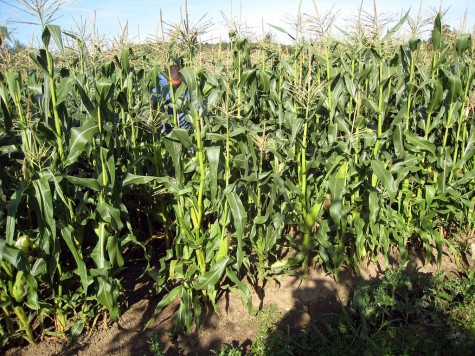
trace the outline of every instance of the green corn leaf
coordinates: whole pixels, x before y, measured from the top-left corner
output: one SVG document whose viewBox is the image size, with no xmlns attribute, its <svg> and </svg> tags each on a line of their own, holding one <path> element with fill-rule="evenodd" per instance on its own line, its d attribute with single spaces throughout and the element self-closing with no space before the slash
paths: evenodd
<svg viewBox="0 0 475 356">
<path fill-rule="evenodd" d="M 114 155 L 107 150 L 105 148 L 101 147 L 101 155 L 104 155 L 104 160 L 106 163 L 108 176 L 109 176 L 108 186 L 109 186 L 112 190 L 115 185 L 116 170 L 115 161 Z M 106 157 L 109 156 L 108 158 Z"/>
<path fill-rule="evenodd" d="M 93 104 L 86 91 L 79 81 L 77 80 L 75 84 L 76 89 L 81 97 L 82 103 L 86 109 L 89 115 L 90 115 L 95 119 L 97 120 L 97 113 L 98 111 L 94 104 Z"/>
<path fill-rule="evenodd" d="M 122 187 L 126 187 L 126 186 L 134 184 L 135 185 L 141 185 L 150 183 L 152 181 L 157 179 L 159 177 L 138 175 L 131 173 L 127 173 L 127 174 L 122 183 Z"/>
<path fill-rule="evenodd" d="M 54 207 L 52 194 L 48 178 L 44 177 L 33 181 L 33 185 L 35 192 L 34 198 L 36 214 L 39 221 L 40 231 L 42 231 L 43 237 L 43 247 L 49 255 L 49 259 L 47 261 L 48 274 L 52 277 L 58 267 L 58 264 L 60 252 L 60 245 L 56 238 L 56 221 L 54 217 Z"/>
<path fill-rule="evenodd" d="M 336 124 L 332 124 L 328 125 L 328 142 L 330 145 L 337 141 L 338 131 L 338 125 Z"/>
<path fill-rule="evenodd" d="M 434 23 L 434 27 L 432 32 L 432 36 L 431 38 L 434 51 L 438 51 L 440 49 L 441 43 L 442 28 L 441 13 L 439 12 L 436 17 Z"/>
<path fill-rule="evenodd" d="M 3 26 L 0 26 L 0 36 L 1 36 L 6 39 L 12 41 L 12 39 L 9 32 L 7 27 Z"/>
<path fill-rule="evenodd" d="M 193 317 L 193 311 L 194 307 L 193 302 L 193 294 L 191 289 L 185 288 L 183 291 L 179 309 L 177 313 L 177 322 L 176 329 L 181 330 L 183 324 L 187 330 L 191 330 L 191 328 Z"/>
<path fill-rule="evenodd" d="M 281 65 L 283 74 L 287 74 L 288 77 L 293 77 L 294 73 L 294 69 L 292 65 L 287 61 L 283 61 L 279 64 Z"/>
<path fill-rule="evenodd" d="M 22 93 L 21 92 L 22 84 L 21 79 L 19 73 L 11 71 L 7 71 L 5 74 L 6 79 L 8 86 L 8 90 L 10 95 L 13 99 L 15 103 L 19 103 L 20 102 Z"/>
<path fill-rule="evenodd" d="M 96 94 L 96 99 L 100 106 L 106 106 L 110 101 L 111 103 L 114 91 L 114 89 L 115 85 L 114 84 L 110 79 L 102 77 L 95 82 Z"/>
<path fill-rule="evenodd" d="M 421 168 L 417 165 L 421 162 L 422 158 L 418 156 L 407 155 L 404 160 L 398 162 L 393 164 L 390 169 L 391 174 L 397 174 L 400 170 L 405 168 L 409 168 L 409 171 L 414 172 L 416 172 Z"/>
<path fill-rule="evenodd" d="M 413 51 L 419 50 L 422 43 L 421 39 L 420 38 L 416 38 L 412 37 L 414 38 L 410 38 L 408 43 L 411 50 L 411 51 L 415 52 Z"/>
<path fill-rule="evenodd" d="M 230 206 L 237 235 L 242 238 L 244 234 L 245 225 L 247 221 L 247 214 L 241 201 L 238 196 L 235 192 L 226 192 L 226 198 L 229 205 Z"/>
<path fill-rule="evenodd" d="M 19 249 L 7 246 L 5 239 L 0 239 L 0 261 L 6 261 L 10 263 L 16 270 L 25 270 L 26 266 L 26 259 L 24 254 Z"/>
<path fill-rule="evenodd" d="M 102 219 L 106 222 L 112 225 L 113 228 L 117 231 L 121 231 L 123 228 L 123 224 L 121 220 L 120 214 L 120 210 L 104 202 L 99 202 L 97 205 L 97 210 Z"/>
<path fill-rule="evenodd" d="M 213 89 L 209 94 L 206 99 L 208 109 L 209 108 L 216 108 L 221 102 L 222 96 L 223 98 L 224 91 L 220 89 Z"/>
<path fill-rule="evenodd" d="M 189 131 L 185 129 L 174 129 L 170 134 L 168 137 L 171 139 L 177 140 L 187 149 L 193 146 L 190 135 Z"/>
<path fill-rule="evenodd" d="M 100 274 L 97 278 L 98 286 L 97 299 L 109 312 L 110 319 L 113 321 L 117 321 L 119 316 L 118 297 L 119 299 L 119 288 L 115 282 L 111 282 L 110 278 L 106 277 Z"/>
<path fill-rule="evenodd" d="M 94 191 L 99 191 L 100 189 L 99 183 L 98 183 L 97 179 L 91 178 L 83 178 L 72 176 L 64 176 L 68 181 L 75 185 L 77 185 L 88 188 Z"/>
<path fill-rule="evenodd" d="M 442 171 L 438 174 L 437 179 L 439 193 L 445 194 L 447 190 L 448 178 L 451 170 L 452 164 L 452 159 L 450 153 L 450 148 L 446 147 L 444 152 L 441 146 L 438 151 L 438 164 Z"/>
<path fill-rule="evenodd" d="M 226 235 L 226 227 L 223 227 L 224 232 L 221 231 L 221 225 L 219 221 L 220 220 L 216 220 L 209 230 L 209 239 L 211 242 L 207 244 L 206 255 L 205 263 L 209 263 L 213 258 L 217 261 L 221 260 L 223 257 L 227 256 L 228 252 L 228 239 Z M 216 254 L 213 253 L 217 250 Z"/>
<path fill-rule="evenodd" d="M 346 136 L 351 136 L 352 134 L 350 126 L 343 117 L 339 116 L 335 118 L 335 121 L 337 125 L 339 131 L 343 131 Z"/>
<path fill-rule="evenodd" d="M 293 36 L 288 32 L 282 28 L 278 26 L 273 25 L 268 23 L 268 25 L 280 32 L 288 35 L 292 40 L 296 41 L 296 38 Z"/>
<path fill-rule="evenodd" d="M 247 132 L 247 130 L 245 128 L 241 127 L 235 127 L 237 128 L 233 128 L 231 132 L 229 133 L 229 137 L 232 138 L 238 136 L 242 134 L 246 134 Z"/>
<path fill-rule="evenodd" d="M 259 89 L 265 93 L 268 93 L 270 89 L 270 72 L 262 70 L 258 70 L 257 75 L 258 73 L 259 85 Z"/>
<path fill-rule="evenodd" d="M 431 233 L 420 228 L 415 229 L 418 234 L 419 234 L 420 238 L 422 241 L 423 247 L 426 251 L 425 257 L 428 262 L 432 259 L 432 253 L 433 247 L 432 249 Z"/>
<path fill-rule="evenodd" d="M 71 330 L 71 336 L 74 338 L 78 338 L 82 333 L 84 329 L 85 325 L 85 321 L 83 320 L 78 320 L 72 325 Z"/>
<path fill-rule="evenodd" d="M 121 52 L 121 66 L 124 72 L 129 72 L 131 68 L 129 59 L 130 49 L 129 47 L 124 47 Z"/>
<path fill-rule="evenodd" d="M 448 82 L 449 92 L 451 97 L 451 101 L 454 102 L 460 97 L 463 97 L 464 93 L 461 79 L 457 76 L 450 74 L 448 74 Z"/>
<path fill-rule="evenodd" d="M 225 192 L 225 195 L 228 203 L 231 210 L 234 225 L 236 229 L 236 235 L 238 242 L 237 253 L 236 257 L 238 267 L 239 269 L 243 260 L 243 241 L 244 235 L 245 225 L 247 221 L 247 214 L 241 201 L 236 193 L 232 191 Z"/>
<path fill-rule="evenodd" d="M 33 62 L 38 65 L 45 75 L 49 77 L 50 75 L 49 73 L 46 54 L 46 50 L 44 49 L 36 50 L 38 49 L 30 49 L 29 51 L 29 55 Z"/>
<path fill-rule="evenodd" d="M 464 52 L 472 47 L 472 38 L 470 34 L 460 34 L 456 41 L 455 49 L 456 47 L 456 52 L 459 57 L 463 55 Z"/>
<path fill-rule="evenodd" d="M 354 224 L 356 232 L 356 240 L 355 242 L 357 257 L 360 260 L 366 256 L 366 253 L 364 241 L 364 236 L 363 231 L 365 224 L 364 220 L 359 215 L 354 218 Z"/>
<path fill-rule="evenodd" d="M 474 156 L 475 152 L 475 130 L 472 130 L 470 136 L 467 141 L 463 152 L 460 159 L 458 160 L 456 164 L 453 168 L 453 170 L 457 170 L 461 168 Z"/>
<path fill-rule="evenodd" d="M 373 113 L 378 114 L 379 114 L 379 109 L 377 104 L 373 101 L 367 98 L 363 98 L 362 100 L 362 104 L 371 110 Z"/>
<path fill-rule="evenodd" d="M 40 307 L 38 297 L 38 283 L 34 276 L 31 275 L 31 274 L 27 274 L 29 275 L 26 275 L 26 282 L 28 287 L 27 290 L 27 299 L 25 303 L 30 309 L 39 311 Z"/>
<path fill-rule="evenodd" d="M 317 230 L 316 236 L 319 245 L 319 252 L 322 259 L 325 265 L 329 267 L 330 261 L 330 257 L 335 257 L 335 251 L 334 247 L 331 243 L 328 238 L 328 234 L 330 231 L 329 223 L 328 220 L 322 220 L 320 226 Z"/>
<path fill-rule="evenodd" d="M 253 221 L 253 224 L 258 225 L 264 224 L 268 219 L 269 217 L 269 215 L 265 214 L 267 215 L 261 216 L 263 215 L 256 216 Z"/>
<path fill-rule="evenodd" d="M 49 44 L 49 37 L 52 36 L 55 43 L 61 52 L 62 51 L 64 50 L 63 43 L 62 44 L 61 30 L 60 26 L 51 24 L 47 24 L 43 32 L 42 36 L 43 42 L 47 48 Z"/>
<path fill-rule="evenodd" d="M 77 272 L 80 278 L 82 286 L 82 291 L 80 292 L 85 294 L 83 295 L 88 295 L 87 291 L 89 283 L 87 273 L 87 268 L 82 255 L 81 255 L 80 251 L 73 240 L 74 229 L 72 226 L 61 223 L 58 225 L 61 230 L 61 234 L 73 257 L 76 263 L 77 267 Z"/>
<path fill-rule="evenodd" d="M 13 245 L 15 230 L 16 232 L 16 226 L 17 218 L 16 216 L 18 207 L 23 197 L 24 191 L 25 193 L 26 188 L 21 188 L 13 193 L 7 206 L 8 213 L 7 217 L 6 226 L 6 241 L 8 245 Z"/>
<path fill-rule="evenodd" d="M 394 201 L 395 197 L 397 193 L 397 187 L 394 179 L 390 171 L 385 169 L 383 163 L 377 160 L 371 160 L 371 166 L 374 173 L 382 183 L 384 187 L 388 193 L 391 201 Z"/>
<path fill-rule="evenodd" d="M 330 214 L 335 224 L 339 225 L 342 215 L 342 201 L 343 193 L 345 186 L 348 167 L 348 162 L 344 162 L 340 167 L 337 173 L 329 177 L 329 188 L 331 195 L 331 201 Z"/>
<path fill-rule="evenodd" d="M 27 288 L 25 276 L 23 271 L 18 271 L 16 274 L 15 281 L 13 285 L 12 292 L 12 296 L 18 304 L 19 303 L 23 302 L 23 300 L 27 293 Z"/>
<path fill-rule="evenodd" d="M 124 264 L 124 260 L 120 247 L 119 240 L 117 235 L 110 235 L 107 240 L 107 250 L 111 263 L 115 266 L 122 267 Z"/>
<path fill-rule="evenodd" d="M 49 178 L 54 184 L 55 192 L 59 197 L 63 203 L 64 205 L 68 210 L 71 216 L 75 215 L 72 207 L 72 201 L 64 195 L 63 189 L 62 188 L 60 184 L 59 184 L 63 177 L 59 175 L 55 176 L 52 172 L 48 172 L 51 173 L 51 174 Z"/>
<path fill-rule="evenodd" d="M 389 30 L 387 34 L 383 37 L 382 42 L 383 42 L 389 39 L 403 26 L 407 19 L 409 15 L 410 11 L 407 11 L 406 13 L 394 27 Z"/>
<path fill-rule="evenodd" d="M 94 230 L 98 238 L 96 245 L 91 253 L 91 256 L 96 265 L 100 269 L 106 270 L 111 267 L 109 262 L 106 258 L 106 246 L 107 238 L 111 235 L 107 228 L 107 223 L 100 221 L 95 223 L 95 227 Z"/>
<path fill-rule="evenodd" d="M 347 92 L 353 100 L 354 99 L 357 97 L 358 93 L 357 87 L 350 77 L 348 76 L 344 76 L 343 79 L 345 83 L 347 91 Z"/>
<path fill-rule="evenodd" d="M 432 203 L 436 194 L 437 189 L 436 188 L 434 185 L 426 185 L 425 189 L 426 191 L 425 197 L 426 199 L 427 206 L 431 206 Z"/>
<path fill-rule="evenodd" d="M 67 77 L 62 79 L 59 85 L 56 89 L 57 99 L 57 105 L 58 105 L 65 101 L 68 96 L 71 92 L 77 81 L 74 77 Z"/>
<path fill-rule="evenodd" d="M 256 70 L 252 69 L 247 69 L 242 72 L 241 79 L 239 83 L 239 88 L 249 87 L 256 79 Z"/>
<path fill-rule="evenodd" d="M 201 316 L 201 303 L 200 296 L 194 294 L 193 298 L 193 315 L 197 328 L 201 327 L 200 326 Z M 217 310 L 215 302 L 216 298 L 216 296 L 215 295 L 211 295 L 211 299 L 214 309 Z M 190 325 L 187 330 L 191 330 L 191 322 Z M 192 294 L 193 295 L 192 291 L 190 289 L 190 294 Z"/>
<path fill-rule="evenodd" d="M 209 180 L 211 195 L 211 199 L 214 203 L 216 200 L 218 185 L 218 167 L 220 159 L 220 146 L 212 146 L 207 148 L 206 147 L 206 152 L 207 160 L 209 163 Z"/>
<path fill-rule="evenodd" d="M 430 91 L 435 93 L 431 97 L 430 103 L 428 107 L 428 113 L 432 113 L 439 108 L 440 105 L 443 99 L 443 88 L 440 81 L 436 80 L 434 86 L 435 84 L 435 92 L 432 90 Z"/>
<path fill-rule="evenodd" d="M 417 152 L 426 151 L 434 155 L 436 150 L 436 146 L 425 138 L 414 135 L 408 132 L 407 131 L 404 135 L 407 143 L 406 147 L 414 152 Z"/>
<path fill-rule="evenodd" d="M 69 148 L 69 153 L 64 166 L 68 166 L 76 162 L 78 158 L 84 151 L 86 146 L 94 137 L 98 131 L 98 126 L 95 120 L 91 118 L 85 124 L 80 127 L 75 127 L 71 129 L 71 136 Z"/>
<path fill-rule="evenodd" d="M 230 259 L 229 255 L 224 257 L 213 265 L 208 272 L 205 272 L 194 285 L 193 288 L 199 290 L 208 290 L 215 289 L 215 287 L 223 275 L 223 274 Z"/>
<path fill-rule="evenodd" d="M 305 225 L 306 231 L 310 231 L 310 230 L 318 220 L 321 216 L 323 214 L 323 210 L 322 208 L 323 202 L 321 201 L 317 201 L 313 206 L 307 213 L 305 217 Z"/>
<path fill-rule="evenodd" d="M 206 133 L 206 140 L 214 142 L 215 141 L 226 141 L 226 135 L 222 134 L 212 133 Z"/>
<path fill-rule="evenodd" d="M 191 67 L 186 67 L 182 69 L 181 68 L 180 73 L 183 77 L 187 87 L 190 97 L 191 106 L 192 110 L 196 110 L 196 104 L 199 103 L 199 99 L 198 86 L 196 79 L 196 75 L 195 70 Z"/>
<path fill-rule="evenodd" d="M 161 310 L 167 306 L 174 300 L 179 296 L 182 296 L 184 290 L 183 285 L 179 285 L 174 288 L 159 302 L 155 308 L 154 315 L 157 315 Z M 153 320 L 153 317 L 148 320 L 143 329 L 145 330 L 150 324 L 154 319 Z"/>
<path fill-rule="evenodd" d="M 49 182 L 47 178 L 43 177 L 32 182 L 36 193 L 35 198 L 39 208 L 39 211 L 37 211 L 38 217 L 43 223 L 45 228 L 49 230 L 54 239 L 56 232 L 56 222 L 54 218 L 54 209 L 52 196 L 50 187 Z"/>
<path fill-rule="evenodd" d="M 398 123 L 395 127 L 392 135 L 394 148 L 396 155 L 398 158 L 402 158 L 405 156 L 404 143 L 403 132 L 404 128 L 403 127 L 403 123 Z"/>
<path fill-rule="evenodd" d="M 470 170 L 472 171 L 467 172 L 454 183 L 453 184 L 454 187 L 461 186 L 462 186 L 470 182 L 473 182 L 475 179 L 475 170 Z"/>
<path fill-rule="evenodd" d="M 37 259 L 29 272 L 30 272 L 31 276 L 36 277 L 41 275 L 47 273 L 47 263 L 45 259 L 44 258 L 40 258 L 38 259 Z"/>
<path fill-rule="evenodd" d="M 183 146 L 178 142 L 167 137 L 165 137 L 164 142 L 165 148 L 167 152 L 170 156 L 172 160 L 175 171 L 175 175 L 177 183 L 182 183 L 184 179 L 182 169 L 182 162 L 181 157 Z"/>
<path fill-rule="evenodd" d="M 247 305 L 249 314 L 251 314 L 253 310 L 252 297 L 252 295 L 250 291 L 248 286 L 242 283 L 237 277 L 235 273 L 231 269 L 227 268 L 226 269 L 226 274 L 236 287 L 231 287 L 231 290 L 237 290 L 240 294 L 244 303 Z"/>
<path fill-rule="evenodd" d="M 12 114 L 9 103 L 9 96 L 8 91 L 3 82 L 0 82 L 0 96 L 1 100 L 0 104 L 1 108 L 3 114 L 5 131 L 9 133 L 10 132 L 12 131 L 13 125 L 13 121 Z"/>
<path fill-rule="evenodd" d="M 433 238 L 434 241 L 436 246 L 437 252 L 437 263 L 439 267 L 441 266 L 443 254 L 444 254 L 443 250 L 443 246 L 446 242 L 445 240 L 437 231 L 433 230 L 432 232 Z"/>
</svg>

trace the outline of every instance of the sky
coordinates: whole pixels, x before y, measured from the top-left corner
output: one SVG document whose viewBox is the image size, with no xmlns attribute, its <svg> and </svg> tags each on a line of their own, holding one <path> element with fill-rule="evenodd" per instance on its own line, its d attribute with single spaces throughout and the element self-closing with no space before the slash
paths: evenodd
<svg viewBox="0 0 475 356">
<path fill-rule="evenodd" d="M 293 34 L 291 22 L 298 15 L 300 3 L 301 13 L 316 15 L 315 5 L 321 16 L 329 12 L 338 13 L 336 24 L 340 29 L 346 29 L 351 20 L 356 20 L 360 4 L 365 11 L 373 13 L 373 0 L 199 0 L 188 0 L 188 12 L 191 25 L 197 26 L 208 24 L 200 39 L 204 42 L 214 42 L 228 39 L 229 26 L 236 26 L 244 33 L 253 33 L 256 38 L 261 38 L 263 33 L 271 32 L 278 41 L 285 42 L 290 41 L 289 37 L 269 25 L 278 26 Z M 100 36 L 111 39 L 119 39 L 127 24 L 129 41 L 140 42 L 161 38 L 160 14 L 162 11 L 165 31 L 172 25 L 180 22 L 181 15 L 184 16 L 185 0 L 59 0 L 67 5 L 58 12 L 59 18 L 52 23 L 59 25 L 62 29 L 78 33 L 81 27 L 91 34 L 95 17 L 96 30 Z M 465 32 L 473 32 L 475 21 L 475 0 L 453 0 L 449 1 L 431 0 L 422 0 L 422 15 L 426 16 L 441 8 L 448 11 L 444 23 L 459 30 L 466 14 Z M 19 5 L 19 0 L 0 0 L 0 25 L 8 28 L 16 39 L 25 44 L 32 44 L 31 40 L 38 37 L 39 31 L 37 26 L 15 23 L 15 21 L 31 21 L 32 17 L 25 16 L 22 12 L 11 7 L 7 3 Z M 397 20 L 406 11 L 411 10 L 410 14 L 415 17 L 420 7 L 421 1 L 399 0 L 395 1 L 377 0 L 376 5 L 379 14 L 390 14 Z M 58 0 L 42 0 L 51 3 Z M 37 0 L 22 0 L 31 3 Z"/>
</svg>

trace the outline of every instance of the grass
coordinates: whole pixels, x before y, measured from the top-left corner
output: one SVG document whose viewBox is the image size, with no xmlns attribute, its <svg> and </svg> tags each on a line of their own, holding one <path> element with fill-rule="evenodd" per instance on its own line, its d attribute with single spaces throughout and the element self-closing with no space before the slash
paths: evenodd
<svg viewBox="0 0 475 356">
<path fill-rule="evenodd" d="M 403 266 L 395 270 L 388 270 L 381 279 L 376 279 L 369 282 L 359 281 L 353 293 L 352 298 L 347 306 L 341 306 L 341 314 L 325 321 L 316 322 L 314 319 L 306 328 L 299 330 L 290 330 L 282 321 L 283 313 L 274 305 L 265 306 L 258 314 L 259 328 L 252 344 L 252 348 L 248 354 L 255 355 L 335 355 L 343 354 L 402 355 L 418 354 L 433 355 L 451 352 L 458 355 L 469 355 L 475 344 L 475 270 L 464 270 L 457 276 L 441 272 L 431 275 L 409 270 Z M 238 348 L 225 345 L 216 355 L 232 355 L 241 354 Z"/>
<path fill-rule="evenodd" d="M 161 347 L 159 342 L 159 338 L 157 334 L 153 334 L 150 338 L 149 345 L 149 349 L 152 355 L 155 356 L 161 356 L 166 355 L 161 351 Z"/>
<path fill-rule="evenodd" d="M 431 275 L 408 269 L 402 266 L 395 270 L 388 270 L 381 279 L 376 279 L 369 282 L 359 281 L 355 287 L 352 298 L 347 306 L 341 306 L 341 313 L 338 317 L 318 322 L 313 320 L 308 327 L 301 330 L 289 331 L 284 324 L 271 328 L 263 341 L 256 338 L 259 347 L 257 355 L 280 355 L 284 354 L 303 355 L 329 355 L 346 354 L 399 355 L 422 354 L 433 355 L 451 352 L 458 355 L 469 355 L 475 344 L 475 271 L 463 270 L 459 276 L 448 275 L 443 272 Z"/>
<path fill-rule="evenodd" d="M 312 319 L 307 326 L 300 329 L 293 329 L 288 325 L 285 313 L 275 304 L 266 305 L 255 315 L 259 325 L 251 345 L 225 344 L 218 350 L 210 350 L 210 353 L 221 356 L 250 355 L 345 355 L 439 355 L 443 354 L 470 355 L 475 345 L 475 270 L 463 269 L 456 274 L 450 274 L 440 271 L 432 275 L 401 265 L 398 269 L 388 269 L 383 276 L 369 281 L 358 280 L 347 305 L 341 305 L 341 312 L 337 315 L 318 316 L 318 320 Z M 153 355 L 161 355 L 158 342 L 152 338 L 150 350 L 154 347 Z"/>
<path fill-rule="evenodd" d="M 241 350 L 238 348 L 233 346 L 225 345 L 218 351 L 212 350 L 211 351 L 211 352 L 218 356 L 238 356 L 242 354 Z"/>
</svg>

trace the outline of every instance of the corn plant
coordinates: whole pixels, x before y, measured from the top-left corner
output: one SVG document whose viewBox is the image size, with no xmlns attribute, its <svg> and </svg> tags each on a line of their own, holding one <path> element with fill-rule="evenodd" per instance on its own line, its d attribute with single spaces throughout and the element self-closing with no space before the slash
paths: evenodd
<svg viewBox="0 0 475 356">
<path fill-rule="evenodd" d="M 447 236 L 458 229 L 473 230 L 475 162 L 474 104 L 473 40 L 469 34 L 452 34 L 444 27 L 442 15 L 435 16 L 432 37 L 427 41 L 414 36 L 404 42 L 395 35 L 407 20 L 407 13 L 384 36 L 375 17 L 370 39 L 360 28 L 338 41 L 319 29 L 316 39 L 306 39 L 299 24 L 293 46 L 281 46 L 266 40 L 256 45 L 232 30 L 228 46 L 219 46 L 219 55 L 208 60 L 191 26 L 172 39 L 167 50 L 164 40 L 156 45 L 116 47 L 102 56 L 100 51 L 91 52 L 84 40 L 49 23 L 43 26 L 41 49 L 30 49 L 29 71 L 5 70 L 0 78 L 0 159 L 6 168 L 0 172 L 0 281 L 2 345 L 20 336 L 33 343 L 42 335 L 75 336 L 101 319 L 105 326 L 119 318 L 124 297 L 121 280 L 134 259 L 142 259 L 158 294 L 157 313 L 178 298 L 181 302 L 177 314 L 177 331 L 188 330 L 199 324 L 202 308 L 208 303 L 215 307 L 220 291 L 229 290 L 239 293 L 252 312 L 250 284 L 260 289 L 268 278 L 298 269 L 305 274 L 315 263 L 336 274 L 343 264 L 357 270 L 360 262 L 381 254 L 387 259 L 395 246 L 404 260 L 413 246 L 421 246 L 428 261 L 441 259 L 444 245 L 454 251 Z M 170 64 L 179 62 L 182 55 L 187 65 L 179 72 L 184 82 L 177 90 L 158 86 L 157 76 L 170 77 Z M 180 112 L 192 130 L 177 127 Z M 161 132 L 163 122 L 175 126 L 171 133 Z M 68 50 L 62 41 L 72 39 L 77 46 Z M 159 109 L 171 105 L 173 116 Z M 317 15 L 317 28 L 324 27 Z M 157 49 L 166 54 L 153 55 Z"/>
</svg>

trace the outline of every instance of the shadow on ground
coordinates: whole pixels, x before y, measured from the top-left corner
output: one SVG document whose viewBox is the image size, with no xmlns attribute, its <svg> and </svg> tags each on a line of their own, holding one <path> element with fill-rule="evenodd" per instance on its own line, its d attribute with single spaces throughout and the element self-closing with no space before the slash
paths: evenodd
<svg viewBox="0 0 475 356">
<path fill-rule="evenodd" d="M 159 355 L 163 353 L 167 355 L 231 355 L 246 354 L 263 355 L 418 354 L 443 354 L 472 355 L 475 345 L 475 271 L 467 271 L 458 278 L 448 278 L 423 268 L 410 261 L 407 268 L 399 267 L 395 259 L 389 262 L 394 267 L 384 272 L 377 264 L 361 272 L 365 279 L 357 280 L 348 272 L 341 273 L 337 281 L 320 270 L 311 270 L 306 278 L 283 276 L 279 281 L 269 280 L 263 288 L 253 293 L 253 305 L 260 310 L 251 316 L 238 295 L 231 293 L 222 294 L 217 304 L 219 316 L 210 308 L 202 310 L 200 329 L 188 334 L 173 335 L 175 312 L 179 306 L 178 299 L 161 311 L 145 331 L 144 325 L 153 317 L 155 308 L 161 297 L 154 296 L 153 285 L 149 278 L 143 275 L 144 265 L 138 265 L 125 272 L 122 282 L 128 298 L 128 307 L 118 323 L 106 329 L 98 321 L 99 329 L 72 344 L 49 342 L 19 350 L 12 354 L 25 355 Z"/>
<path fill-rule="evenodd" d="M 424 273 L 413 267 L 409 268 L 401 267 L 394 270 L 389 268 L 380 278 L 357 281 L 347 304 L 337 300 L 338 305 L 331 310 L 322 310 L 321 306 L 313 300 L 308 301 L 310 295 L 321 293 L 321 288 L 295 290 L 295 298 L 305 303 L 301 316 L 297 310 L 293 310 L 285 315 L 280 322 L 268 330 L 267 338 L 259 347 L 259 355 L 339 355 L 343 354 L 360 355 L 443 355 L 447 354 L 462 355 L 473 355 L 475 344 L 475 275 L 473 271 L 450 277 L 439 274 Z M 307 315 L 307 325 L 303 327 L 298 321 L 302 321 L 302 315 Z"/>
<path fill-rule="evenodd" d="M 253 293 L 253 305 L 257 308 L 256 313 L 251 315 L 237 294 L 223 293 L 217 302 L 219 317 L 212 308 L 203 308 L 200 328 L 192 333 L 173 335 L 175 318 L 174 314 L 179 307 L 179 301 L 175 301 L 162 311 L 146 330 L 142 330 L 148 320 L 153 317 L 155 307 L 160 299 L 153 296 L 151 283 L 131 283 L 129 303 L 130 307 L 121 319 L 118 326 L 114 326 L 107 330 L 101 330 L 78 343 L 76 349 L 67 348 L 62 350 L 63 355 L 72 352 L 80 354 L 135 355 L 153 355 L 150 349 L 152 342 L 166 355 L 206 355 L 219 354 L 226 355 L 225 348 L 243 354 L 258 353 L 264 350 L 262 346 L 272 328 L 279 323 L 291 330 L 303 330 L 311 320 L 317 320 L 322 315 L 338 313 L 343 300 L 346 304 L 353 281 L 350 274 L 342 273 L 338 282 L 323 272 L 312 270 L 306 279 L 297 277 L 285 276 L 279 281 L 268 281 L 264 287 Z M 123 281 L 124 286 L 128 285 L 127 281 Z"/>
</svg>

